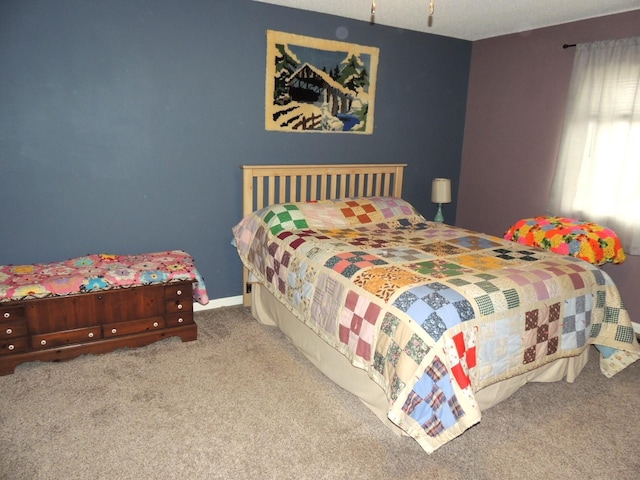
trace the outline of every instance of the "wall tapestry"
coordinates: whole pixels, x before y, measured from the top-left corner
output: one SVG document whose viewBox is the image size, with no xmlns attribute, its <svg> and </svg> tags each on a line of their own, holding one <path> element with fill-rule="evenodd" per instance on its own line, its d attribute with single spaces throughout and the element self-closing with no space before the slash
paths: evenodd
<svg viewBox="0 0 640 480">
<path fill-rule="evenodd" d="M 267 37 L 265 124 L 267 130 L 294 132 L 342 132 L 368 134 L 373 133 L 376 78 L 379 52 L 378 47 L 368 47 L 349 43 L 327 40 L 268 30 Z"/>
</svg>

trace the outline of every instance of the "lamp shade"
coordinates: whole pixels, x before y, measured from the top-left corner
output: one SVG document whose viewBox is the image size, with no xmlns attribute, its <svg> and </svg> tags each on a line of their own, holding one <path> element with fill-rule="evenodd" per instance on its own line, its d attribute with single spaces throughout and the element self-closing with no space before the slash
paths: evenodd
<svg viewBox="0 0 640 480">
<path fill-rule="evenodd" d="M 450 179 L 444 178 L 434 178 L 432 184 L 432 192 L 431 201 L 434 203 L 451 203 L 451 183 Z"/>
</svg>

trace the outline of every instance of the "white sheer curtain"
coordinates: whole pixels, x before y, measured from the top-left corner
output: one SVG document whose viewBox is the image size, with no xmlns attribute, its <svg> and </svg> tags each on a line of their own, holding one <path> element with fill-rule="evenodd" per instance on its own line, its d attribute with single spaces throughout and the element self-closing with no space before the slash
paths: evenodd
<svg viewBox="0 0 640 480">
<path fill-rule="evenodd" d="M 614 230 L 620 238 L 627 254 L 640 255 L 640 37 L 627 39 L 602 41 L 577 45 L 569 91 L 567 110 L 556 170 L 552 186 L 548 210 L 551 215 L 570 216 L 599 223 Z"/>
</svg>

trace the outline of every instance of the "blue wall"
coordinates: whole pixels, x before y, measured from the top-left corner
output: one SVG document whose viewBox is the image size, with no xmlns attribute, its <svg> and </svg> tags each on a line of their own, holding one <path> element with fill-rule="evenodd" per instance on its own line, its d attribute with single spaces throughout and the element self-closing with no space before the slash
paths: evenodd
<svg viewBox="0 0 640 480">
<path fill-rule="evenodd" d="M 0 201 L 3 213 L 0 231 L 0 264 L 58 261 L 90 253 L 138 253 L 182 248 L 192 254 L 207 283 L 211 299 L 241 294 L 241 266 L 231 242 L 231 229 L 241 215 L 241 164 L 408 162 L 404 196 L 430 219 L 436 210 L 429 200 L 431 179 L 436 176 L 453 178 L 455 199 L 460 168 L 471 46 L 469 42 L 244 0 L 3 0 L 0 4 Z M 380 47 L 374 135 L 281 133 L 264 131 L 265 30 L 269 29 Z M 446 221 L 455 223 L 456 202 L 443 207 Z M 346 39 L 335 36 L 339 26 L 349 31 Z"/>
</svg>

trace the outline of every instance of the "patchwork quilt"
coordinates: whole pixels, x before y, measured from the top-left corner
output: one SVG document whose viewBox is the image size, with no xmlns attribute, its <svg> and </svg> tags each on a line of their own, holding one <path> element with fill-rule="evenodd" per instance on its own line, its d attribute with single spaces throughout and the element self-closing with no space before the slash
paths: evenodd
<svg viewBox="0 0 640 480">
<path fill-rule="evenodd" d="M 87 292 L 161 283 L 168 283 L 187 280 L 193 280 L 193 294 L 194 300 L 204 305 L 209 301 L 204 281 L 195 266 L 193 258 L 186 252 L 177 250 L 137 255 L 97 254 L 74 258 L 61 262 L 41 264 L 13 265 L 0 265 L 0 301 L 22 300 L 83 293 Z"/>
<path fill-rule="evenodd" d="M 425 220 L 409 203 L 393 197 L 273 205 L 248 215 L 233 229 L 235 245 L 245 266 L 304 323 L 382 386 L 389 402 L 388 418 L 414 438 L 430 453 L 479 421 L 481 413 L 473 394 L 487 385 L 534 369 L 559 358 L 577 356 L 592 343 L 601 348 L 601 371 L 610 377 L 640 358 L 640 350 L 629 317 L 615 285 L 604 271 L 585 261 L 463 229 Z"/>
</svg>

